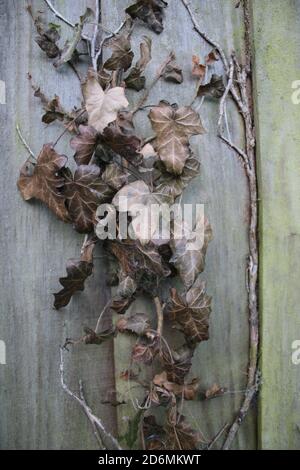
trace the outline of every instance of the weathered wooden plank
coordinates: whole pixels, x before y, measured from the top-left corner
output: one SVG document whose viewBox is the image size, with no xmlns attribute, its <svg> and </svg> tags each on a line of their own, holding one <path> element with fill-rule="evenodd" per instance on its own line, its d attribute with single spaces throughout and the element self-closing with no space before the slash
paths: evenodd
<svg viewBox="0 0 300 470">
<path fill-rule="evenodd" d="M 218 140 L 216 126 L 218 115 L 217 103 L 207 99 L 201 109 L 201 116 L 208 135 L 193 139 L 193 149 L 200 159 L 202 167 L 201 176 L 191 184 L 184 197 L 184 202 L 205 203 L 205 210 L 211 222 L 214 232 L 214 240 L 208 250 L 206 270 L 201 277 L 207 280 L 208 293 L 213 296 L 213 313 L 211 317 L 211 338 L 208 342 L 201 344 L 194 359 L 193 375 L 201 377 L 201 386 L 204 390 L 215 382 L 228 388 L 229 392 L 222 398 L 204 402 L 189 403 L 185 410 L 188 420 L 209 440 L 226 422 L 230 423 L 239 407 L 245 385 L 248 355 L 248 332 L 247 299 L 245 284 L 245 267 L 248 250 L 247 241 L 247 226 L 248 198 L 246 180 L 241 166 L 236 157 Z M 133 34 L 133 44 L 135 52 L 143 35 L 151 36 L 153 43 L 153 59 L 147 70 L 148 83 L 153 77 L 158 67 L 166 57 L 172 47 L 176 53 L 177 60 L 183 69 L 184 77 L 184 85 L 169 85 L 161 81 L 150 94 L 148 104 L 156 104 L 161 98 L 183 105 L 191 103 L 197 85 L 191 77 L 191 55 L 196 54 L 202 57 L 211 50 L 192 29 L 191 22 L 181 1 L 171 0 L 166 11 L 165 28 L 163 33 L 158 36 L 152 33 L 142 25 L 136 27 Z M 234 48 L 238 51 L 243 51 L 243 26 L 241 9 L 235 9 L 232 0 L 195 0 L 190 2 L 200 23 L 209 35 L 216 38 L 228 53 Z M 112 0 L 108 2 L 102 2 L 102 23 L 111 30 L 118 26 L 124 17 L 124 8 L 132 2 L 128 0 Z M 253 409 L 241 428 L 235 443 L 235 448 L 247 449 L 256 448 L 256 427 Z M 120 392 L 124 392 L 124 383 L 118 379 L 120 371 L 128 367 L 124 342 L 120 345 L 117 338 L 115 342 L 116 366 L 116 382 Z M 229 105 L 229 121 L 232 133 L 238 142 L 243 141 L 243 129 L 235 111 Z M 119 425 L 119 433 L 124 433 L 124 417 L 136 414 L 129 400 L 129 404 L 118 407 Z M 136 121 L 137 132 L 152 133 L 146 116 L 147 111 L 139 112 Z M 222 66 L 218 62 L 211 71 L 222 74 Z M 128 94 L 131 102 L 135 101 L 137 95 L 133 92 Z"/>
<path fill-rule="evenodd" d="M 299 210 L 300 196 L 299 136 L 300 106 L 292 102 L 292 83 L 300 78 L 299 48 L 300 44 L 300 0 L 276 1 L 254 0 L 253 7 L 256 107 L 256 125 L 258 137 L 260 212 L 260 298 L 262 341 L 261 348 L 261 365 L 263 380 L 260 398 L 260 415 L 259 424 L 260 444 L 263 449 L 300 449 L 299 425 L 300 419 L 300 402 L 299 398 L 300 366 L 294 365 L 291 358 L 293 341 L 299 339 L 300 329 L 299 305 L 300 299 L 299 283 L 300 269 L 298 261 L 300 248 L 300 214 Z"/>
<path fill-rule="evenodd" d="M 15 187 L 20 167 L 27 157 L 26 151 L 16 136 L 15 127 L 18 121 L 34 152 L 38 153 L 44 142 L 54 141 L 63 129 L 58 125 L 45 126 L 40 121 L 42 108 L 33 94 L 26 76 L 27 72 L 31 73 L 34 81 L 51 97 L 57 92 L 67 110 L 79 105 L 82 98 L 78 80 L 69 67 L 57 72 L 34 42 L 35 33 L 31 19 L 24 9 L 26 2 L 0 0 L 0 35 L 1 39 L 0 60 L 0 79 L 5 81 L 7 90 L 6 105 L 0 104 L 2 169 L 1 176 L 2 199 L 1 204 L 1 290 L 0 339 L 5 341 L 7 348 L 7 365 L 0 365 L 0 448 L 21 449 L 88 449 L 97 447 L 90 426 L 82 412 L 62 391 L 59 380 L 59 347 L 66 337 L 77 337 L 81 335 L 83 325 L 94 326 L 99 313 L 106 302 L 105 263 L 98 259 L 96 274 L 88 281 L 86 291 L 74 299 L 68 307 L 59 312 L 52 310 L 52 293 L 59 289 L 58 278 L 65 274 L 65 265 L 68 258 L 77 257 L 82 243 L 82 237 L 74 232 L 72 228 L 59 221 L 43 206 L 37 203 L 25 203 Z M 91 406 L 104 420 L 111 430 L 115 430 L 115 408 L 99 404 L 114 382 L 113 372 L 114 368 L 112 343 L 100 347 L 81 347 L 69 353 L 66 364 L 68 380 L 74 389 L 78 388 L 77 378 L 81 377 L 86 384 L 86 394 Z M 69 19 L 75 23 L 84 10 L 86 2 L 79 0 L 66 1 L 60 0 L 52 3 Z M 59 142 L 58 151 L 71 155 L 67 137 Z M 42 9 L 48 11 L 45 2 L 37 0 L 32 3 L 35 10 Z M 62 28 L 68 36 L 73 31 L 67 26 L 62 24 Z M 59 22 L 48 12 L 49 21 Z"/>
</svg>

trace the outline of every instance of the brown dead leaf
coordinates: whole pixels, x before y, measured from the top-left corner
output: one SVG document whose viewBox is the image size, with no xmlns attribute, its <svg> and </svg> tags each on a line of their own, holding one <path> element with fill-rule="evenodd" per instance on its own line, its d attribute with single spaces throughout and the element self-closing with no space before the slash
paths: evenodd
<svg viewBox="0 0 300 470">
<path fill-rule="evenodd" d="M 171 106 L 169 103 L 161 101 L 158 105 L 150 111 L 149 116 L 153 129 L 156 133 L 157 151 L 161 160 L 163 161 L 168 171 L 175 174 L 181 174 L 183 170 L 185 163 L 189 156 L 189 138 L 193 135 L 201 134 L 205 133 L 199 116 L 192 108 L 187 106 L 179 108 L 175 105 Z"/>
<path fill-rule="evenodd" d="M 88 165 L 97 145 L 98 135 L 97 131 L 93 127 L 89 126 L 79 125 L 79 134 L 71 139 L 70 144 L 72 149 L 76 152 L 74 156 L 75 162 L 76 160 L 77 165 Z"/>
<path fill-rule="evenodd" d="M 71 171 L 65 172 L 65 178 L 66 180 L 63 189 L 63 193 L 65 197 L 68 210 L 74 226 L 78 232 L 83 233 L 91 232 L 94 228 L 97 207 L 102 203 L 108 200 L 111 195 L 111 190 L 100 177 L 100 168 L 95 165 L 81 165 L 77 167 L 73 177 Z"/>
<path fill-rule="evenodd" d="M 205 76 L 206 72 L 206 65 L 204 65 L 200 63 L 200 59 L 198 56 L 194 55 L 192 57 L 193 68 L 192 69 L 192 75 L 198 78 L 199 78 L 200 82 L 202 82 Z"/>
<path fill-rule="evenodd" d="M 107 45 L 112 49 L 113 53 L 111 57 L 104 63 L 104 69 L 110 70 L 114 70 L 123 69 L 125 72 L 131 66 L 134 55 L 131 49 L 130 37 L 130 33 L 126 32 L 120 34 L 113 38 Z"/>
<path fill-rule="evenodd" d="M 27 160 L 21 169 L 18 183 L 18 187 L 23 197 L 26 201 L 35 198 L 40 200 L 48 206 L 59 218 L 65 222 L 70 222 L 69 214 L 65 205 L 65 198 L 61 193 L 61 189 L 65 182 L 62 172 L 67 161 L 67 157 L 57 154 L 51 144 L 45 144 L 40 153 L 35 164 Z"/>
<path fill-rule="evenodd" d="M 166 313 L 173 322 L 175 322 L 175 326 L 184 334 L 188 344 L 194 344 L 203 341 L 208 340 L 209 336 L 209 325 L 208 321 L 211 310 L 211 297 L 207 296 L 205 292 L 205 283 L 198 279 L 193 286 L 193 287 L 188 290 L 186 294 L 179 294 L 175 288 L 171 288 L 171 298 L 168 304 Z"/>
<path fill-rule="evenodd" d="M 138 18 L 149 26 L 154 32 L 158 34 L 163 31 L 163 9 L 167 7 L 168 3 L 163 0 L 140 0 L 135 3 L 127 8 L 125 11 L 128 14 L 134 19 Z"/>
<path fill-rule="evenodd" d="M 89 125 L 95 128 L 98 132 L 102 133 L 105 128 L 112 122 L 116 120 L 118 111 L 128 106 L 128 102 L 125 96 L 124 89 L 121 87 L 110 88 L 109 90 L 104 92 L 98 81 L 97 76 L 93 70 L 89 69 L 88 76 L 85 82 L 82 86 L 83 95 L 85 100 L 85 104 L 88 114 L 89 119 L 88 121 Z"/>
</svg>

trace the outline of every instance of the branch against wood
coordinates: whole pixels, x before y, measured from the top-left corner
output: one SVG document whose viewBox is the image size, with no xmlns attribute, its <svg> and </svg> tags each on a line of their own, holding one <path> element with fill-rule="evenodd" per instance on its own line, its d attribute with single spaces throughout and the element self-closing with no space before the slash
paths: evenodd
<svg viewBox="0 0 300 470">
<path fill-rule="evenodd" d="M 76 395 L 73 391 L 71 391 L 65 382 L 64 375 L 64 351 L 62 347 L 60 349 L 60 375 L 61 385 L 64 391 L 80 405 L 91 423 L 93 428 L 94 434 L 99 445 L 101 449 L 108 450 L 122 450 L 122 449 L 119 443 L 105 427 L 101 419 L 94 415 L 91 410 L 87 403 L 84 395 L 82 382 L 83 381 L 79 380 L 80 396 Z"/>
<path fill-rule="evenodd" d="M 100 20 L 100 0 L 95 0 L 95 16 L 96 22 L 94 27 L 94 31 L 91 43 L 91 54 L 93 67 L 96 72 L 97 72 L 97 59 L 96 48 L 98 36 L 99 28 L 98 23 Z"/>
<path fill-rule="evenodd" d="M 249 288 L 248 295 L 249 321 L 250 328 L 249 335 L 250 340 L 247 385 L 244 400 L 238 413 L 229 431 L 223 446 L 224 451 L 229 449 L 239 429 L 249 410 L 253 398 L 258 390 L 257 379 L 259 375 L 258 363 L 259 325 L 257 292 L 258 270 L 258 250 L 257 229 L 258 223 L 257 192 L 256 158 L 255 151 L 255 132 L 253 120 L 252 99 L 251 83 L 249 77 L 249 73 L 251 69 L 250 30 L 249 0 L 243 0 L 244 8 L 245 39 L 246 49 L 246 66 L 241 66 L 233 52 L 230 64 L 220 45 L 201 30 L 187 0 L 181 0 L 189 14 L 197 33 L 219 52 L 228 80 L 224 95 L 221 99 L 218 126 L 218 133 L 221 140 L 237 153 L 243 162 L 247 178 L 250 202 L 249 245 L 249 261 L 246 269 L 249 279 L 248 284 Z M 229 139 L 224 136 L 222 130 L 222 120 L 225 114 L 225 103 L 230 92 L 244 121 L 245 133 L 245 150 L 240 149 Z M 236 73 L 236 80 L 234 80 L 234 69 Z"/>
<path fill-rule="evenodd" d="M 168 64 L 173 60 L 174 60 L 174 54 L 172 51 L 167 57 L 165 61 L 162 63 L 157 72 L 155 77 L 151 83 L 150 84 L 148 88 L 146 88 L 144 94 L 133 109 L 131 114 L 134 114 L 142 108 L 148 97 L 150 93 L 150 92 L 159 80 L 163 74 Z"/>
<path fill-rule="evenodd" d="M 18 123 L 16 126 L 16 130 L 19 137 L 21 141 L 25 148 L 33 159 L 36 160 L 35 154 L 33 152 L 26 141 L 22 134 Z"/>
<path fill-rule="evenodd" d="M 124 20 L 117 28 L 114 32 L 110 33 L 108 36 L 104 37 L 100 43 L 99 48 L 97 52 L 95 57 L 95 61 L 98 67 L 98 63 L 100 56 L 101 56 L 103 47 L 106 41 L 117 35 L 122 29 L 124 26 L 126 22 L 126 20 Z M 104 31 L 104 28 L 103 29 Z"/>
<path fill-rule="evenodd" d="M 226 429 L 228 428 L 228 423 L 224 423 L 226 424 L 222 426 L 222 427 L 210 442 L 207 446 L 207 450 L 211 450 L 212 448 L 221 437 Z"/>
<path fill-rule="evenodd" d="M 157 332 L 161 337 L 163 330 L 163 311 L 161 303 L 159 297 L 158 298 L 157 296 L 153 298 L 156 309 L 157 319 Z"/>
<path fill-rule="evenodd" d="M 75 24 L 74 24 L 66 18 L 57 10 L 55 8 L 51 2 L 50 0 L 44 0 L 44 1 L 55 16 L 69 26 L 73 28 L 75 28 Z M 87 40 L 85 41 L 90 41 L 90 38 L 83 33 L 81 35 L 82 39 Z"/>
</svg>

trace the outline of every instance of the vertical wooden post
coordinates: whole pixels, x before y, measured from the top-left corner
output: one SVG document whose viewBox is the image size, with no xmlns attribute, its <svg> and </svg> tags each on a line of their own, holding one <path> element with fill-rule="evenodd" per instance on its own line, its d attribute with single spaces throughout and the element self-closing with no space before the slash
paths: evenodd
<svg viewBox="0 0 300 470">
<path fill-rule="evenodd" d="M 292 363 L 293 342 L 300 339 L 300 143 L 300 106 L 296 90 L 296 81 L 300 79 L 300 0 L 289 0 L 253 0 L 254 61 L 256 125 L 258 148 L 260 215 L 260 273 L 261 353 L 262 384 L 260 398 L 259 424 L 260 446 L 264 449 L 300 449 L 300 366 Z"/>
</svg>

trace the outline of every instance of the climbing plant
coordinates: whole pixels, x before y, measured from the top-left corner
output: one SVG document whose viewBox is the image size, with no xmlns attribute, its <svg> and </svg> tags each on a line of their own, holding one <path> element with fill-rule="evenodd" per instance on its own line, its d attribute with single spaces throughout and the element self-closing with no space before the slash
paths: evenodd
<svg viewBox="0 0 300 470">
<path fill-rule="evenodd" d="M 182 192 L 199 173 L 200 163 L 190 146 L 189 137 L 205 133 L 199 115 L 190 103 L 184 106 L 162 100 L 155 104 L 148 105 L 149 92 L 159 80 L 171 81 L 179 86 L 184 83 L 181 67 L 177 64 L 175 54 L 171 51 L 159 68 L 153 81 L 149 83 L 144 74 L 153 52 L 150 38 L 145 35 L 141 43 L 139 55 L 135 60 L 131 45 L 135 24 L 141 22 L 157 34 L 163 34 L 167 2 L 160 0 L 139 0 L 126 8 L 124 20 L 115 32 L 108 32 L 100 22 L 99 1 L 93 11 L 87 8 L 75 25 L 65 18 L 46 0 L 47 5 L 57 17 L 73 28 L 73 35 L 61 46 L 61 27 L 54 23 L 46 24 L 42 14 L 28 7 L 36 32 L 36 42 L 56 68 L 69 67 L 80 79 L 83 101 L 81 107 L 66 112 L 58 96 L 48 99 L 45 91 L 36 85 L 34 77 L 29 77 L 35 96 L 39 98 L 44 110 L 41 122 L 49 124 L 55 121 L 62 123 L 63 131 L 54 143 L 45 143 L 37 158 L 31 151 L 18 129 L 19 134 L 31 154 L 20 170 L 18 186 L 24 200 L 39 199 L 62 221 L 72 225 L 76 231 L 85 235 L 79 259 L 67 261 L 66 276 L 60 278 L 61 290 L 54 294 L 54 308 L 59 309 L 67 306 L 75 293 L 83 290 L 93 272 L 94 247 L 100 243 L 109 256 L 107 279 L 114 293 L 100 315 L 96 327 L 86 327 L 81 338 L 67 340 L 61 351 L 60 373 L 63 389 L 82 406 L 91 423 L 100 446 L 109 449 L 141 446 L 146 449 L 194 449 L 209 445 L 198 431 L 193 430 L 182 411 L 184 401 L 199 398 L 199 378 L 189 378 L 195 349 L 201 342 L 209 339 L 209 318 L 211 310 L 211 298 L 206 292 L 205 282 L 198 275 L 204 271 L 207 247 L 212 238 L 212 230 L 207 219 L 200 217 L 192 228 L 182 223 L 178 237 L 178 220 L 173 214 L 166 232 L 161 230 L 164 216 L 149 219 L 141 218 L 141 212 L 148 217 L 152 207 L 171 206 L 180 201 Z M 142 396 L 135 418 L 129 422 L 127 434 L 113 437 L 87 405 L 81 383 L 79 394 L 72 392 L 64 381 L 64 350 L 79 343 L 100 345 L 105 341 L 118 340 L 119 335 L 129 335 L 135 338 L 129 361 L 130 366 L 121 377 L 134 386 L 138 386 Z M 195 100 L 208 96 L 220 101 L 219 129 L 221 138 L 242 158 L 249 176 L 252 169 L 248 161 L 250 146 L 245 152 L 239 149 L 222 132 L 222 121 L 225 114 L 224 103 L 230 92 L 246 116 L 244 89 L 241 85 L 244 73 L 233 54 L 229 63 L 219 45 L 207 37 L 194 22 L 195 29 L 212 45 L 212 49 L 202 62 L 198 56 L 191 57 L 191 73 L 195 78 Z M 136 114 L 147 106 L 150 110 L 148 116 L 153 132 L 152 136 L 136 135 L 134 124 Z M 136 311 L 134 301 L 144 295 L 155 307 L 156 321 L 144 312 Z M 70 133 L 70 147 L 74 162 L 55 150 L 58 140 L 66 133 Z M 226 87 L 222 77 L 214 75 L 207 81 L 208 69 L 217 60 L 224 62 Z M 76 68 L 82 54 L 89 56 L 89 65 L 83 77 Z M 129 103 L 126 90 L 133 90 L 140 95 L 135 106 Z M 191 236 L 202 230 L 203 238 L 199 246 L 191 245 Z M 180 338 L 180 348 L 173 346 L 170 331 L 176 329 Z M 215 385 L 206 395 L 210 397 L 222 394 L 222 388 Z M 109 330 L 102 327 L 103 315 L 112 315 Z M 86 24 L 93 24 L 94 33 L 90 38 L 84 32 Z M 255 366 L 249 388 L 255 386 L 256 358 L 251 367 Z M 194 20 L 189 4 L 182 0 Z"/>
</svg>

